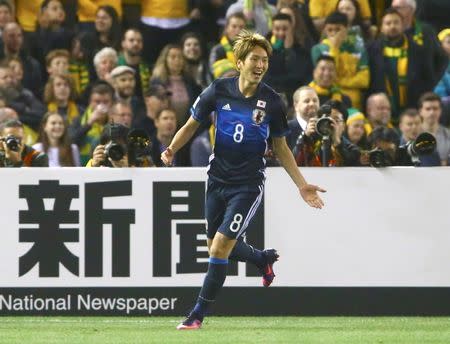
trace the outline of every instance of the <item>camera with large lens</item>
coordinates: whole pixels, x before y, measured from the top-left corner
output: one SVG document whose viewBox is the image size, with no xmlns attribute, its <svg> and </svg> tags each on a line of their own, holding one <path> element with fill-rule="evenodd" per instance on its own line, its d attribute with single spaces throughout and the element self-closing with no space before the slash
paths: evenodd
<svg viewBox="0 0 450 344">
<path fill-rule="evenodd" d="M 331 118 L 330 119 L 332 109 L 330 105 L 325 104 L 320 107 L 318 111 L 318 115 L 319 119 L 316 123 L 316 133 L 322 137 L 330 137 L 333 133 L 334 129 L 333 126 L 333 122 Z"/>
<path fill-rule="evenodd" d="M 416 166 L 420 166 L 420 161 L 419 157 L 422 155 L 427 155 L 431 154 L 435 151 L 437 143 L 435 138 L 432 134 L 427 132 L 422 132 L 424 133 L 419 134 L 416 139 L 408 142 L 406 144 L 399 147 L 400 155 L 402 151 L 406 151 L 407 154 L 411 160 L 412 163 Z"/>
<path fill-rule="evenodd" d="M 4 138 L 2 138 L 2 142 L 3 140 L 6 144 L 9 150 L 16 152 L 18 152 L 20 149 L 21 140 L 18 138 L 12 135 L 9 135 Z"/>
<path fill-rule="evenodd" d="M 145 130 L 141 129 L 132 129 L 129 133 L 127 137 L 128 150 L 129 154 L 129 162 L 130 166 L 137 166 L 137 167 L 145 165 L 145 161 L 149 155 L 149 151 L 151 144 L 150 139 L 148 135 Z"/>
<path fill-rule="evenodd" d="M 424 155 L 431 154 L 436 148 L 437 143 L 435 138 L 432 134 L 427 132 L 422 132 L 424 133 L 419 134 L 415 140 L 410 142 L 408 145 L 407 151 L 410 156 Z"/>
</svg>

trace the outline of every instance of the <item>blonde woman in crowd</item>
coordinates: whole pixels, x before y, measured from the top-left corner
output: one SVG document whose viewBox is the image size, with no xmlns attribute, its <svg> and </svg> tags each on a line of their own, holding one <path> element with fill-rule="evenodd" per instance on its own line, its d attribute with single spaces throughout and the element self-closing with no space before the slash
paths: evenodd
<svg viewBox="0 0 450 344">
<path fill-rule="evenodd" d="M 186 63 L 181 46 L 174 44 L 168 44 L 161 52 L 156 63 L 150 83 L 153 84 L 161 84 L 167 88 L 172 94 L 170 97 L 170 101 L 172 108 L 176 111 L 178 125 L 181 126 L 186 122 L 188 115 L 188 110 L 195 100 L 201 91 L 201 87 L 197 84 L 193 78 L 189 76 Z"/>
</svg>

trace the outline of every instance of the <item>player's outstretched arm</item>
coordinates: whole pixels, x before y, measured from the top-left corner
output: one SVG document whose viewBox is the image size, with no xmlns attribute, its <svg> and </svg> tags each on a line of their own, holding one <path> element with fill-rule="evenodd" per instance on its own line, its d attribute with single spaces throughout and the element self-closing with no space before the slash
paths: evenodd
<svg viewBox="0 0 450 344">
<path fill-rule="evenodd" d="M 188 120 L 183 127 L 178 130 L 169 146 L 161 155 L 161 159 L 163 163 L 167 166 L 172 165 L 173 158 L 176 152 L 184 146 L 192 137 L 200 125 L 201 124 L 190 116 Z"/>
<path fill-rule="evenodd" d="M 325 192 L 327 191 L 315 185 L 307 184 L 307 183 L 296 164 L 296 163 L 291 151 L 288 146 L 284 137 L 273 137 L 273 148 L 276 155 L 281 164 L 287 172 L 298 188 L 301 195 L 305 202 L 312 207 L 321 209 L 325 205 L 317 192 Z"/>
</svg>

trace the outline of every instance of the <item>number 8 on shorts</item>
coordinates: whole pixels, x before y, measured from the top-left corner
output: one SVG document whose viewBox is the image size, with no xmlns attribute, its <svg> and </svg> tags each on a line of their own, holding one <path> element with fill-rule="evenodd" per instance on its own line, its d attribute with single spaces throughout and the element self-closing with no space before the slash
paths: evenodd
<svg viewBox="0 0 450 344">
<path fill-rule="evenodd" d="M 233 232 L 238 232 L 241 227 L 241 225 L 243 218 L 242 214 L 238 213 L 236 213 L 233 218 L 233 220 L 230 225 L 229 229 Z"/>
</svg>

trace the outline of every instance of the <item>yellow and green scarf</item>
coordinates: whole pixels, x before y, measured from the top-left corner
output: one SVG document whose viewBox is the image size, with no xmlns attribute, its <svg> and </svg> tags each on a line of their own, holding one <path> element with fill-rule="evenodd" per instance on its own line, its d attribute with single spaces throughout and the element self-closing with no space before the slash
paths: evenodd
<svg viewBox="0 0 450 344">
<path fill-rule="evenodd" d="M 398 114 L 400 110 L 406 106 L 407 102 L 407 87 L 408 57 L 408 41 L 406 37 L 404 37 L 403 44 L 399 47 L 390 47 L 385 44 L 383 50 L 383 56 L 390 66 L 390 70 L 396 70 L 397 73 L 390 72 L 385 75 L 385 83 L 388 96 L 390 97 L 393 108 L 393 113 Z"/>
<path fill-rule="evenodd" d="M 79 111 L 77 106 L 74 101 L 70 101 L 68 102 L 67 111 L 67 120 L 68 124 L 72 123 L 74 119 L 80 116 Z M 49 112 L 54 113 L 58 113 L 58 107 L 56 103 L 57 102 L 50 102 L 47 107 Z"/>
<path fill-rule="evenodd" d="M 234 64 L 236 63 L 235 58 L 233 51 L 232 45 L 228 38 L 224 35 L 221 39 L 220 42 L 226 54 L 226 58 Z"/>
<path fill-rule="evenodd" d="M 227 59 L 222 59 L 215 61 L 212 66 L 214 78 L 216 79 L 221 77 L 226 73 L 233 70 L 236 70 L 236 66 L 230 61 Z"/>
<path fill-rule="evenodd" d="M 319 96 L 323 96 L 330 97 L 330 99 L 335 100 L 342 102 L 343 98 L 342 92 L 338 86 L 334 85 L 328 89 L 324 88 L 320 86 L 314 81 L 310 82 L 309 86 L 314 89 Z"/>
<path fill-rule="evenodd" d="M 100 137 L 103 131 L 104 126 L 96 122 L 95 122 L 87 133 L 83 143 L 80 147 L 80 158 L 81 166 L 85 166 L 91 157 L 91 154 L 93 150 L 97 145 L 99 143 Z M 93 111 L 91 108 L 88 108 L 81 118 L 81 126 L 87 125 L 89 119 Z"/>
<path fill-rule="evenodd" d="M 416 20 L 415 19 L 414 26 L 414 33 L 413 38 L 414 42 L 418 44 L 419 46 L 423 46 L 424 45 L 423 36 L 422 24 L 420 21 Z"/>
<path fill-rule="evenodd" d="M 270 42 L 274 50 L 283 50 L 284 48 L 284 41 L 275 37 L 275 35 L 272 35 L 270 39 Z"/>
<path fill-rule="evenodd" d="M 86 88 L 89 83 L 90 83 L 89 70 L 87 65 L 80 62 L 79 61 L 71 60 L 69 66 L 69 73 L 74 83 L 77 94 L 81 94 Z"/>
<path fill-rule="evenodd" d="M 145 95 L 149 87 L 149 82 L 151 77 L 151 73 L 150 68 L 146 63 L 142 62 L 140 63 L 139 64 L 139 75 L 141 83 L 142 91 L 142 95 Z M 128 66 L 125 58 L 123 54 L 120 54 L 118 60 L 118 66 Z"/>
<path fill-rule="evenodd" d="M 220 59 L 214 62 L 212 67 L 213 73 L 215 79 L 219 78 L 228 71 L 233 70 L 231 69 L 236 69 L 236 62 L 235 57 L 233 51 L 232 45 L 227 37 L 225 35 L 221 38 L 220 43 L 224 50 L 226 54 L 226 58 Z"/>
</svg>

